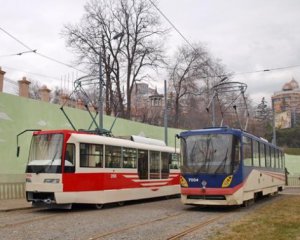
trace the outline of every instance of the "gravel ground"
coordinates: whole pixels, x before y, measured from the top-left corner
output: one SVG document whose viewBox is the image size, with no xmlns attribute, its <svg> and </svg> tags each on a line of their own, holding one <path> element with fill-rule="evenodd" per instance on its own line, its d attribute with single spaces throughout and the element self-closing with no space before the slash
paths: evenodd
<svg viewBox="0 0 300 240">
<path fill-rule="evenodd" d="M 228 224 L 241 218 L 246 214 L 272 201 L 276 201 L 287 196 L 280 195 L 280 196 L 264 199 L 253 205 L 247 208 L 238 207 L 224 208 L 207 208 L 182 205 L 179 198 L 149 200 L 145 201 L 130 202 L 121 207 L 112 204 L 101 210 L 94 210 L 93 208 L 85 206 L 78 206 L 72 210 L 29 209 L 11 212 L 5 212 L 0 214 L 0 233 L 1 239 L 11 240 L 36 239 L 42 240 L 59 239 L 81 239 L 85 240 L 104 239 L 167 239 L 175 235 L 210 219 L 221 216 L 222 218 L 204 227 L 198 228 L 188 234 L 181 237 L 181 239 L 207 239 L 216 231 L 220 230 Z"/>
</svg>

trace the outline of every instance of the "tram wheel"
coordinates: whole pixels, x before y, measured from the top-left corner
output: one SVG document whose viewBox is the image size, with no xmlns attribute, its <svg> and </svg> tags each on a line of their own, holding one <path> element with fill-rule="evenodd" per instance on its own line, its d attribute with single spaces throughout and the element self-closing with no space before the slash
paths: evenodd
<svg viewBox="0 0 300 240">
<path fill-rule="evenodd" d="M 254 202 L 254 199 L 250 199 L 245 201 L 244 201 L 242 205 L 244 207 L 248 207 L 254 204 L 255 200 Z"/>
<path fill-rule="evenodd" d="M 102 209 L 104 205 L 105 204 L 95 204 L 95 208 L 98 209 Z"/>
</svg>

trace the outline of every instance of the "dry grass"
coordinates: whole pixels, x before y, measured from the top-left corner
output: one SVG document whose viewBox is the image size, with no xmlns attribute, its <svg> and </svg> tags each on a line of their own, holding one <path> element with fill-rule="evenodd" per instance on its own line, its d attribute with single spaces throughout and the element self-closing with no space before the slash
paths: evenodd
<svg viewBox="0 0 300 240">
<path fill-rule="evenodd" d="M 229 240 L 227 239 L 236 240 L 254 240 L 284 240 L 291 239 L 300 240 L 300 196 L 287 196 L 279 200 L 274 202 L 269 205 L 265 205 L 259 209 L 255 211 L 238 222 L 234 223 L 227 228 L 217 232 L 214 240 Z"/>
</svg>

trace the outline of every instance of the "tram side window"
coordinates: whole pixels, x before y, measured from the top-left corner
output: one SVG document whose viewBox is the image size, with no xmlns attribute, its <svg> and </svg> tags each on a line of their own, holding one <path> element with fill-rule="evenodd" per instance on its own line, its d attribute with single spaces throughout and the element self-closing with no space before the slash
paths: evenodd
<svg viewBox="0 0 300 240">
<path fill-rule="evenodd" d="M 247 137 L 243 137 L 243 152 L 244 166 L 252 166 L 252 152 L 251 139 Z"/>
<path fill-rule="evenodd" d="M 124 148 L 122 149 L 123 157 L 123 168 L 136 168 L 137 156 L 137 151 L 136 149 L 128 148 Z"/>
<path fill-rule="evenodd" d="M 176 153 L 172 153 L 171 156 L 171 160 L 170 169 L 179 169 L 180 165 L 180 155 Z"/>
<path fill-rule="evenodd" d="M 169 176 L 169 162 L 171 154 L 170 153 L 162 152 L 161 155 L 162 166 L 161 173 L 161 178 L 163 179 L 167 179 Z"/>
<path fill-rule="evenodd" d="M 271 165 L 271 154 L 270 147 L 266 145 L 266 167 L 270 167 Z"/>
<path fill-rule="evenodd" d="M 160 165 L 160 152 L 154 151 L 150 151 L 150 179 L 159 179 L 160 177 L 160 170 L 161 172 Z"/>
<path fill-rule="evenodd" d="M 66 149 L 65 157 L 64 172 L 75 172 L 75 144 L 67 144 Z"/>
<path fill-rule="evenodd" d="M 103 145 L 93 144 L 80 143 L 80 167 L 97 167 L 95 168 L 103 167 Z"/>
<path fill-rule="evenodd" d="M 148 151 L 146 150 L 138 150 L 138 174 L 140 179 L 148 179 Z"/>
<path fill-rule="evenodd" d="M 265 145 L 264 143 L 260 143 L 260 165 L 261 167 L 265 167 L 266 163 L 265 165 L 266 161 L 266 156 L 265 149 Z"/>
<path fill-rule="evenodd" d="M 280 150 L 277 150 L 277 168 L 281 168 L 280 161 L 281 157 L 281 153 Z"/>
<path fill-rule="evenodd" d="M 283 169 L 285 165 L 284 160 L 284 154 L 285 153 L 281 152 L 281 169 Z"/>
<path fill-rule="evenodd" d="M 277 166 L 278 162 L 277 164 L 278 160 L 277 152 L 278 150 L 277 149 L 273 149 L 274 156 L 273 154 L 274 158 L 273 165 L 273 168 L 277 168 Z"/>
<path fill-rule="evenodd" d="M 241 146 L 239 145 L 241 145 L 239 139 L 235 136 L 233 136 L 232 145 L 232 157 L 233 155 L 232 164 L 232 172 L 235 172 L 238 168 L 240 164 L 241 155 L 240 150 Z"/>
<path fill-rule="evenodd" d="M 121 147 L 117 146 L 112 146 L 106 145 L 105 148 L 105 166 L 108 168 L 121 168 Z"/>
<path fill-rule="evenodd" d="M 273 169 L 274 165 L 274 150 L 271 146 L 270 149 L 270 167 L 272 167 Z"/>
<path fill-rule="evenodd" d="M 255 140 L 253 142 L 253 165 L 256 166 L 260 166 L 259 157 L 259 142 Z"/>
</svg>

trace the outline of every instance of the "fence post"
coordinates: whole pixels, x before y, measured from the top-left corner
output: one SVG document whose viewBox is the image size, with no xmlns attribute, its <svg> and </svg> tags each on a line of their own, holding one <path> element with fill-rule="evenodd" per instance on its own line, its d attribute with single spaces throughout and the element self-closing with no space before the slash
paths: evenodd
<svg viewBox="0 0 300 240">
<path fill-rule="evenodd" d="M 4 74 L 7 72 L 2 71 L 1 66 L 0 68 L 0 92 L 3 92 L 4 76 Z"/>
<path fill-rule="evenodd" d="M 29 96 L 29 86 L 31 82 L 26 79 L 26 77 L 23 77 L 22 80 L 18 81 L 19 85 L 19 96 L 28 98 Z"/>
<path fill-rule="evenodd" d="M 39 91 L 41 98 L 41 100 L 45 102 L 49 102 L 50 100 L 50 94 L 51 90 L 46 87 L 48 86 L 44 85 L 39 90 Z"/>
</svg>

